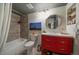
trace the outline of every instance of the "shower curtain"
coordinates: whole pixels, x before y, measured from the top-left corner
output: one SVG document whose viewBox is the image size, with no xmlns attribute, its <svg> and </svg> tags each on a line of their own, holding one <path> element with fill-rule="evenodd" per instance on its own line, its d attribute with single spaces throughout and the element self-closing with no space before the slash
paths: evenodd
<svg viewBox="0 0 79 59">
<path fill-rule="evenodd" d="M 9 30 L 11 17 L 12 5 L 11 3 L 0 3 L 0 53 L 7 40 L 8 32 Z"/>
</svg>

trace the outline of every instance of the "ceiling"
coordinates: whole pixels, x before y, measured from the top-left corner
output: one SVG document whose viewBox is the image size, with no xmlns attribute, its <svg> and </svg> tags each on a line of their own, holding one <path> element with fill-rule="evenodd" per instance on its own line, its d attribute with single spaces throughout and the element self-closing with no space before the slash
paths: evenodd
<svg viewBox="0 0 79 59">
<path fill-rule="evenodd" d="M 62 6 L 64 6 L 68 3 L 31 3 L 34 8 L 32 9 L 30 9 L 25 5 L 29 3 L 13 3 L 12 8 L 15 10 L 20 12 L 24 14 L 27 14 L 40 11 L 48 9 L 54 8 Z"/>
</svg>

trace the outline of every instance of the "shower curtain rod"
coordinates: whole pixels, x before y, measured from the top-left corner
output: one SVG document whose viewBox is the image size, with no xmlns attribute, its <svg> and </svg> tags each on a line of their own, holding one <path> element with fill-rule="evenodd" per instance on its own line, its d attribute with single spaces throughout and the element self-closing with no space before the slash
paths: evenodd
<svg viewBox="0 0 79 59">
<path fill-rule="evenodd" d="M 20 16 L 23 16 L 24 14 L 20 12 L 13 9 L 12 8 L 12 13 L 14 13 Z"/>
</svg>

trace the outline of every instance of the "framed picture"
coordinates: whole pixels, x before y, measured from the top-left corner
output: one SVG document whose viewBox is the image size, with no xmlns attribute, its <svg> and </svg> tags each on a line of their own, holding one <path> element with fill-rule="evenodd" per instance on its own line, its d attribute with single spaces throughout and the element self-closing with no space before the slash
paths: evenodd
<svg viewBox="0 0 79 59">
<path fill-rule="evenodd" d="M 67 25 L 71 25 L 76 23 L 76 4 L 73 4 L 67 11 Z"/>
</svg>

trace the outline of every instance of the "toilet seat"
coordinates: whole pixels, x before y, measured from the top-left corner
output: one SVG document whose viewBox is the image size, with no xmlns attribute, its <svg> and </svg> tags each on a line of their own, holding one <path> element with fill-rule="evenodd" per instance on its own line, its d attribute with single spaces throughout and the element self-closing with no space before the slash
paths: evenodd
<svg viewBox="0 0 79 59">
<path fill-rule="evenodd" d="M 26 41 L 25 47 L 30 47 L 34 45 L 34 41 L 28 41 L 27 43 Z"/>
</svg>

